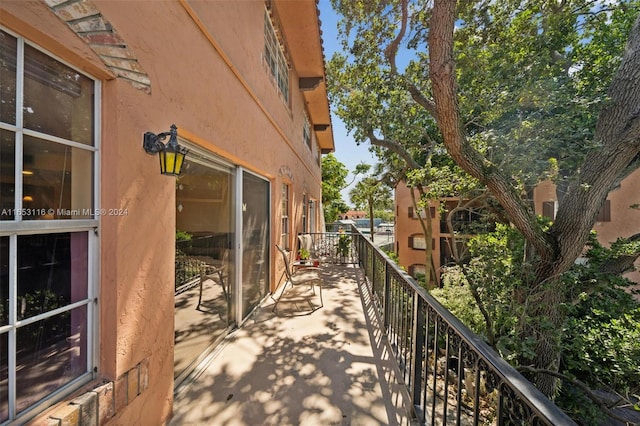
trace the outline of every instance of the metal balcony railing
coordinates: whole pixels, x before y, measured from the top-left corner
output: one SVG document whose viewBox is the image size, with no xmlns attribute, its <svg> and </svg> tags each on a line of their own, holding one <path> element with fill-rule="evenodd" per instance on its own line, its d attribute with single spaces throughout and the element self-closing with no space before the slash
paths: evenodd
<svg viewBox="0 0 640 426">
<path fill-rule="evenodd" d="M 355 229 L 345 234 L 350 244 L 349 259 L 357 261 L 362 268 L 386 330 L 387 337 L 395 358 L 400 376 L 412 400 L 416 419 L 420 424 L 473 425 L 483 424 L 512 425 L 574 425 L 573 421 L 475 334 L 471 331 L 403 271 L 366 237 Z M 332 255 L 337 244 L 333 236 L 315 235 L 317 241 L 328 241 L 326 253 Z"/>
</svg>

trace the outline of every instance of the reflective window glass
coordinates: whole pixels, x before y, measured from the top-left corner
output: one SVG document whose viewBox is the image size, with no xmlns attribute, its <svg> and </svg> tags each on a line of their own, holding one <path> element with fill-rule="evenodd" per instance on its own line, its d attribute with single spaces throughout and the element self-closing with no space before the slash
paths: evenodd
<svg viewBox="0 0 640 426">
<path fill-rule="evenodd" d="M 87 298 L 87 287 L 88 267 L 87 263 L 88 249 L 87 232 L 74 233 L 49 234 L 37 235 L 26 235 L 18 237 L 18 279 L 17 284 L 18 309 L 17 316 L 19 320 L 37 315 L 83 300 Z"/>
<path fill-rule="evenodd" d="M 11 124 L 16 124 L 16 66 L 17 44 L 17 39 L 0 30 L 0 121 Z"/>
<path fill-rule="evenodd" d="M 87 331 L 87 305 L 79 307 L 17 329 L 16 334 L 16 341 L 19 349 L 16 354 L 16 411 L 19 413 L 46 397 L 47 395 L 65 385 L 85 372 L 87 368 L 87 353 L 86 349 Z"/>
<path fill-rule="evenodd" d="M 15 215 L 14 209 L 15 207 L 15 133 L 4 130 L 0 130 L 0 220 L 13 220 Z"/>
<path fill-rule="evenodd" d="M 9 417 L 8 388 L 8 333 L 2 333 L 0 336 L 0 421 L 6 421 Z"/>
<path fill-rule="evenodd" d="M 93 81 L 65 65 L 30 46 L 25 45 L 24 82 L 24 104 L 23 108 L 25 128 L 89 145 L 93 145 Z"/>
<path fill-rule="evenodd" d="M 91 217 L 93 200 L 92 196 L 93 152 L 31 137 L 25 135 L 24 140 L 23 180 L 23 220 L 50 219 L 83 219 Z"/>
</svg>

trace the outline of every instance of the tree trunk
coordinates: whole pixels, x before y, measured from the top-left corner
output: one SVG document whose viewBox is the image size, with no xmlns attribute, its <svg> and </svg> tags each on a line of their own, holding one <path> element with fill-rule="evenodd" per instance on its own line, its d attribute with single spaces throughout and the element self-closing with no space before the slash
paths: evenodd
<svg viewBox="0 0 640 426">
<path fill-rule="evenodd" d="M 430 212 L 430 204 L 426 208 L 422 209 L 425 212 L 424 217 L 422 214 L 418 214 L 418 219 L 422 229 L 425 240 L 425 279 L 427 288 L 437 287 L 437 278 L 435 267 L 433 260 L 433 248 L 431 243 L 433 238 L 432 219 Z M 414 192 L 414 188 L 409 188 L 413 206 L 415 212 L 420 212 L 421 210 L 418 206 Z M 426 199 L 423 187 L 418 187 L 419 195 L 419 199 L 422 200 Z"/>
<path fill-rule="evenodd" d="M 531 364 L 536 368 L 557 371 L 562 328 L 564 317 L 561 307 L 566 298 L 559 276 L 570 268 L 581 253 L 601 207 L 614 183 L 633 161 L 640 151 L 640 17 L 636 22 L 631 32 L 625 53 L 608 93 L 610 99 L 599 116 L 594 139 L 601 145 L 588 155 L 578 175 L 569 188 L 557 213 L 555 222 L 547 233 L 538 224 L 534 212 L 509 179 L 468 142 L 459 113 L 453 51 L 453 36 L 456 18 L 456 0 L 434 0 L 428 39 L 430 62 L 429 72 L 436 109 L 435 117 L 448 153 L 461 168 L 487 186 L 503 207 L 509 219 L 522 234 L 535 252 L 533 269 L 535 273 L 524 292 L 524 311 L 518 333 L 524 341 L 534 341 L 533 357 L 522 356 L 521 362 Z M 549 397 L 555 396 L 557 380 L 548 374 L 533 377 L 534 384 Z"/>
</svg>

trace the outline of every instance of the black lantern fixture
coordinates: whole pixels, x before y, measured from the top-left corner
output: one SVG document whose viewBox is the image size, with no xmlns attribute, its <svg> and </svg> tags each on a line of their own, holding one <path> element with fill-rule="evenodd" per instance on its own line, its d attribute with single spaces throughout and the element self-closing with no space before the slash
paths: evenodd
<svg viewBox="0 0 640 426">
<path fill-rule="evenodd" d="M 161 174 L 172 176 L 179 176 L 185 157 L 189 150 L 180 146 L 177 140 L 177 127 L 173 123 L 169 132 L 164 132 L 157 135 L 151 132 L 145 132 L 143 140 L 143 147 L 147 153 L 152 154 L 158 153 L 159 155 Z M 168 135 L 170 138 L 166 145 L 162 143 Z"/>
</svg>

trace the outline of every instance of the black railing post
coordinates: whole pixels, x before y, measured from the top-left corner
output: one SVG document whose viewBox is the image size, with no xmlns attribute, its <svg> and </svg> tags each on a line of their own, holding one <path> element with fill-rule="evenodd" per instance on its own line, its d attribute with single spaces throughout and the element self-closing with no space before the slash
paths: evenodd
<svg viewBox="0 0 640 426">
<path fill-rule="evenodd" d="M 576 425 L 573 421 L 467 327 L 392 261 L 389 257 L 355 229 L 352 234 L 359 239 L 354 247 L 358 252 L 359 262 L 371 287 L 375 288 L 377 279 L 382 280 L 382 285 L 373 301 L 382 316 L 390 352 L 399 371 L 398 382 L 406 386 L 405 390 L 413 405 L 415 418 L 411 422 L 435 424 L 439 416 L 444 424 L 482 423 L 494 417 L 500 422 L 513 419 L 517 424 L 566 425 Z M 487 399 L 488 405 L 480 411 L 480 373 L 493 389 L 499 389 L 497 400 Z M 468 393 L 474 402 L 472 412 L 463 407 L 463 389 Z M 449 388 L 451 375 L 457 375 L 455 394 Z M 469 371 L 465 372 L 465 365 L 470 365 Z M 407 309 L 414 309 L 410 316 Z M 414 324 L 407 324 L 410 317 Z"/>
<path fill-rule="evenodd" d="M 412 348 L 413 354 L 411 367 L 413 372 L 412 388 L 412 402 L 415 409 L 420 409 L 423 385 L 422 366 L 424 357 L 425 331 L 423 325 L 425 322 L 425 317 L 424 312 L 420 305 L 420 297 L 414 298 L 413 321 L 413 333 L 414 338 L 412 344 Z"/>
<path fill-rule="evenodd" d="M 385 263 L 384 270 L 385 270 L 384 287 L 383 286 L 384 294 L 384 318 L 383 318 L 385 330 L 388 331 L 389 327 L 390 305 L 391 306 L 390 300 L 391 298 L 391 272 L 388 263 Z"/>
</svg>

